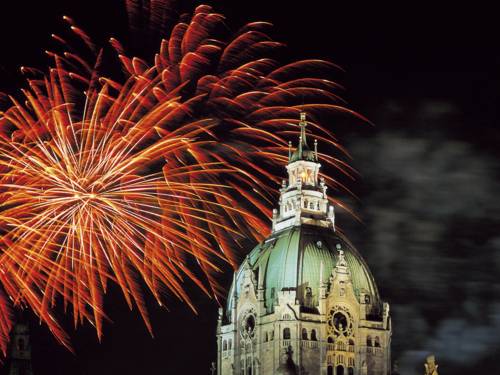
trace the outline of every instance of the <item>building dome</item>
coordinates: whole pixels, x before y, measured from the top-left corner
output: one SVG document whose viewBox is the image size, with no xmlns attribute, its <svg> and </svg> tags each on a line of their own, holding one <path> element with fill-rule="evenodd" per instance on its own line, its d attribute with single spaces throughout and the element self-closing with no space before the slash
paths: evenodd
<svg viewBox="0 0 500 375">
<path fill-rule="evenodd" d="M 335 267 L 338 259 L 336 249 L 340 245 L 345 254 L 345 258 L 350 271 L 355 294 L 359 302 L 363 299 L 370 298 L 373 309 L 372 313 L 377 314 L 380 310 L 381 305 L 378 291 L 373 277 L 367 265 L 357 250 L 332 229 L 313 225 L 303 225 L 292 227 L 273 233 L 264 241 L 254 248 L 236 273 L 229 295 L 227 309 L 230 313 L 233 302 L 234 290 L 236 286 L 236 295 L 240 295 L 238 288 L 241 283 L 243 275 L 242 271 L 248 267 L 253 271 L 257 282 L 264 290 L 265 305 L 268 312 L 272 312 L 277 298 L 277 292 L 283 290 L 296 290 L 297 298 L 302 306 L 317 306 L 320 282 L 328 283 L 331 272 Z"/>
<path fill-rule="evenodd" d="M 226 313 L 220 307 L 217 324 L 217 375 L 313 374 L 326 375 L 389 375 L 390 368 L 391 323 L 388 304 L 381 301 L 374 279 L 367 265 L 357 250 L 336 230 L 334 207 L 328 198 L 326 184 L 321 176 L 316 141 L 312 152 L 306 141 L 306 116 L 302 112 L 299 123 L 301 135 L 297 149 L 293 153 L 290 146 L 287 168 L 288 179 L 282 182 L 278 207 L 273 210 L 271 234 L 250 252 L 234 275 L 228 298 Z"/>
</svg>

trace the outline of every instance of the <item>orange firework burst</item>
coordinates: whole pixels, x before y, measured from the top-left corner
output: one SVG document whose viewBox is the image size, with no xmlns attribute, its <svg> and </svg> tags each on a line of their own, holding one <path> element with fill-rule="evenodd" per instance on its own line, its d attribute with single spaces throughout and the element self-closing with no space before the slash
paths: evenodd
<svg viewBox="0 0 500 375">
<path fill-rule="evenodd" d="M 338 84 L 314 75 L 320 68 L 332 68 L 333 64 L 317 60 L 306 60 L 283 65 L 265 56 L 280 45 L 266 35 L 267 23 L 251 23 L 227 39 L 216 38 L 216 31 L 224 19 L 207 6 L 199 6 L 190 19 L 176 24 L 156 55 L 153 64 L 126 56 L 119 41 L 110 40 L 127 75 L 123 83 L 105 77 L 99 70 L 103 52 L 96 53 L 96 69 L 72 52 L 49 53 L 54 59 L 54 66 L 46 76 L 29 79 L 23 102 L 11 98 L 12 104 L 0 117 L 0 221 L 1 235 L 0 282 L 13 303 L 29 306 L 62 343 L 69 347 L 68 339 L 53 315 L 58 301 L 72 309 L 75 324 L 87 320 L 94 324 L 100 338 L 104 318 L 103 297 L 109 280 L 119 285 L 130 307 L 135 303 L 151 331 L 140 287 L 143 282 L 161 304 L 163 287 L 193 307 L 183 287 L 183 280 L 190 279 L 210 296 L 218 296 L 220 289 L 214 276 L 220 260 L 236 265 L 235 249 L 244 236 L 260 240 L 268 231 L 264 217 L 270 215 L 271 192 L 278 182 L 267 167 L 284 163 L 288 136 L 295 133 L 299 110 L 306 110 L 313 116 L 312 127 L 322 143 L 339 148 L 330 131 L 313 120 L 315 115 L 331 111 L 352 113 L 335 93 Z M 0 293 L 0 341 L 5 351 L 10 324 L 7 299 Z M 322 155 L 324 162 L 348 175 L 353 171 L 343 162 L 328 153 Z M 93 51 L 96 44 L 66 16 L 74 33 Z M 330 186 L 340 187 L 338 182 L 328 178 Z M 54 36 L 57 41 L 66 44 L 62 38 Z"/>
</svg>

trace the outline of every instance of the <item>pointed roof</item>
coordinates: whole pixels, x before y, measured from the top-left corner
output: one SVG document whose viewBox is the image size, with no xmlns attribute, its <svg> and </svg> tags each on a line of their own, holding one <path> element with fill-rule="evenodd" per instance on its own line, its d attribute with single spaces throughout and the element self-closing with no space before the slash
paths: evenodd
<svg viewBox="0 0 500 375">
<path fill-rule="evenodd" d="M 297 148 L 290 157 L 289 164 L 299 160 L 303 160 L 308 161 L 317 162 L 317 154 L 315 151 L 311 150 L 307 142 L 306 133 L 306 129 L 305 131 L 307 125 L 306 114 L 305 112 L 300 112 L 300 120 L 299 124 L 300 128 L 300 132 L 299 143 Z"/>
</svg>

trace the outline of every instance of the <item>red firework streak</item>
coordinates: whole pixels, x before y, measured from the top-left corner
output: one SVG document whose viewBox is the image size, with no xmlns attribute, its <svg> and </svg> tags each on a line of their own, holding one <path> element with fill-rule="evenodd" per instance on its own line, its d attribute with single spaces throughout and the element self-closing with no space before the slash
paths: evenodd
<svg viewBox="0 0 500 375">
<path fill-rule="evenodd" d="M 339 85 L 315 73 L 336 67 L 327 61 L 305 60 L 283 65 L 267 56 L 281 46 L 266 34 L 271 25 L 262 22 L 250 23 L 234 34 L 221 39 L 216 31 L 223 25 L 224 17 L 203 4 L 190 16 L 183 15 L 161 44 L 152 64 L 138 58 L 127 57 L 121 44 L 113 38 L 110 43 L 120 62 L 125 77 L 122 81 L 109 78 L 98 69 L 103 55 L 90 38 L 67 17 L 72 31 L 96 57 L 92 65 L 69 49 L 60 53 L 47 52 L 55 61 L 48 73 L 42 76 L 33 69 L 25 68 L 28 85 L 22 92 L 22 99 L 11 98 L 11 104 L 0 116 L 0 223 L 1 233 L 0 280 L 4 291 L 0 296 L 0 344 L 5 353 L 11 323 L 11 305 L 29 308 L 43 321 L 62 344 L 70 347 L 68 337 L 55 318 L 55 308 L 60 304 L 73 315 L 75 326 L 87 320 L 95 326 L 98 336 L 102 336 L 103 300 L 109 282 L 117 283 L 130 307 L 136 305 L 148 328 L 152 332 L 140 287 L 143 283 L 161 305 L 164 292 L 169 292 L 195 309 L 185 290 L 184 281 L 188 278 L 214 299 L 222 292 L 215 277 L 224 261 L 236 267 L 241 239 L 260 240 L 267 234 L 273 192 L 280 182 L 269 170 L 286 162 L 288 140 L 296 132 L 300 111 L 306 111 L 312 119 L 308 128 L 322 144 L 324 164 L 350 177 L 354 172 L 345 162 L 333 156 L 336 150 L 345 151 L 336 142 L 330 130 L 315 121 L 321 113 L 342 112 L 362 118 L 348 109 L 337 93 Z M 337 189 L 343 186 L 324 175 L 329 185 Z M 69 45 L 55 34 L 54 38 L 64 47 Z"/>
</svg>

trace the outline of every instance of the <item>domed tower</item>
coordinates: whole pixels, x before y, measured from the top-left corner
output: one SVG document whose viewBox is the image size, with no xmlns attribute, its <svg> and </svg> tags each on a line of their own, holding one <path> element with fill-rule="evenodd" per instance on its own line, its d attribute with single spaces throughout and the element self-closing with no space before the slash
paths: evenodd
<svg viewBox="0 0 500 375">
<path fill-rule="evenodd" d="M 284 181 L 280 192 L 279 209 L 273 211 L 273 225 L 271 235 L 251 251 L 234 275 L 225 312 L 220 308 L 217 329 L 218 356 L 217 361 L 218 375 L 236 374 L 241 375 L 278 374 L 365 375 L 385 375 L 390 373 L 390 356 L 391 326 L 388 304 L 381 301 L 374 279 L 366 263 L 356 249 L 335 230 L 334 207 L 329 204 L 325 182 L 319 176 L 320 166 L 316 142 L 313 151 L 308 145 L 305 132 L 306 118 L 303 112 L 300 120 L 301 134 L 297 150 L 289 154 L 288 181 Z"/>
</svg>

